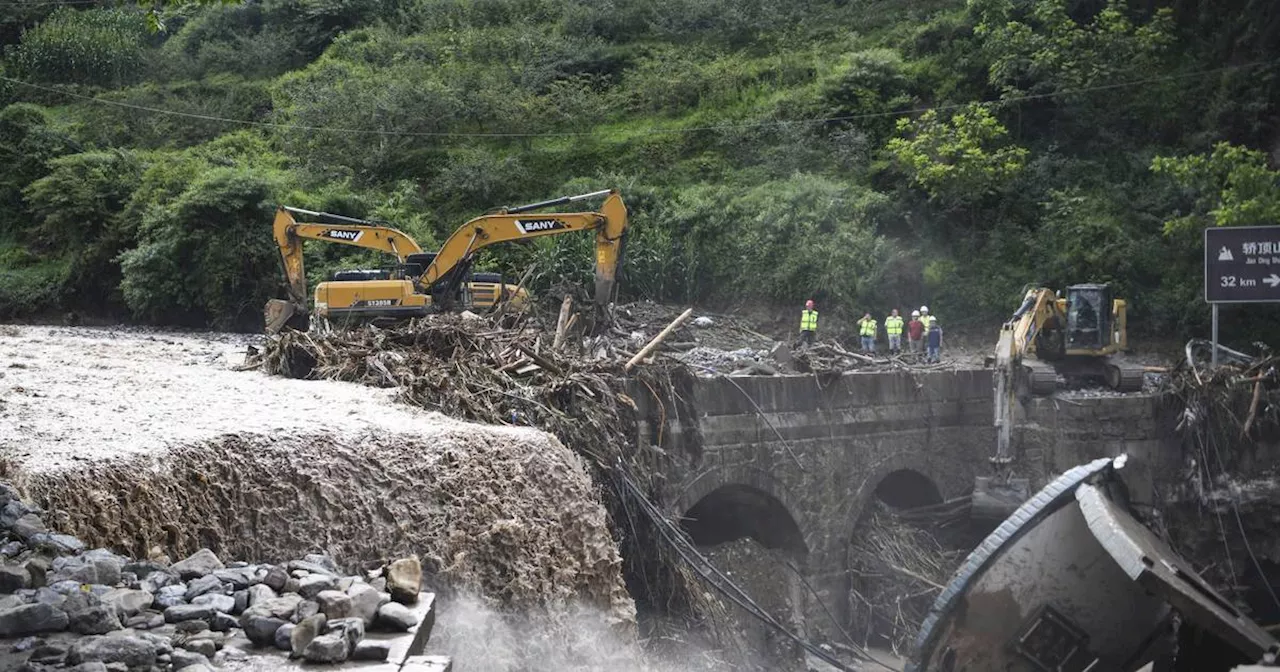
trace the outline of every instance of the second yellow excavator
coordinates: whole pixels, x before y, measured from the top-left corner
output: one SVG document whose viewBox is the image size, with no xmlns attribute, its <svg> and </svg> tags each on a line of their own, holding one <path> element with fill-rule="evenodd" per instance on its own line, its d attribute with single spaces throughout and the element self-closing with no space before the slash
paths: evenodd
<svg viewBox="0 0 1280 672">
<path fill-rule="evenodd" d="M 285 207 L 278 208 L 273 233 L 280 250 L 288 282 L 289 300 L 271 299 L 264 310 L 267 333 L 275 333 L 287 324 L 300 325 L 309 313 L 302 253 L 303 239 L 322 240 L 383 251 L 395 255 L 399 263 L 395 269 L 370 271 L 343 271 L 315 287 L 313 316 L 331 321 L 413 317 L 456 308 L 489 308 L 505 300 L 519 303 L 528 298 L 523 289 L 502 283 L 499 275 L 470 273 L 476 251 L 497 243 L 589 230 L 596 232 L 595 302 L 600 313 L 612 298 L 628 224 L 627 211 L 617 190 L 605 190 L 509 208 L 475 218 L 454 231 L 437 253 L 427 253 L 404 232 L 367 221 Z M 603 196 L 605 200 L 598 211 L 537 213 L 531 211 Z M 299 223 L 294 215 L 332 219 L 335 224 Z"/>
</svg>

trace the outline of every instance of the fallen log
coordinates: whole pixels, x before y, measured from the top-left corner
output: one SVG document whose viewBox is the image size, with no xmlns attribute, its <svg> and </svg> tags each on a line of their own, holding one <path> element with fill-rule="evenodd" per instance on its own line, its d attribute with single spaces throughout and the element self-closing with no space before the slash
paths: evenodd
<svg viewBox="0 0 1280 672">
<path fill-rule="evenodd" d="M 639 362 L 652 353 L 663 340 L 682 325 L 693 313 L 693 308 L 688 308 L 665 328 L 652 339 L 633 357 L 624 365 L 624 371 L 628 372 Z"/>
<path fill-rule="evenodd" d="M 556 330 L 552 347 L 552 351 L 559 351 L 564 342 L 569 322 L 569 316 L 571 312 L 573 303 L 572 295 L 566 294 L 563 300 L 558 317 Z"/>
</svg>

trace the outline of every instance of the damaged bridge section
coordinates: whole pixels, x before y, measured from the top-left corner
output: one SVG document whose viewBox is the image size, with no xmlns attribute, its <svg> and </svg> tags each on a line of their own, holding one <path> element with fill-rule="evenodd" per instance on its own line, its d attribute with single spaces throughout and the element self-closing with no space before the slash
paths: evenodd
<svg viewBox="0 0 1280 672">
<path fill-rule="evenodd" d="M 991 371 L 963 371 L 853 373 L 827 380 L 812 375 L 696 378 L 662 394 L 637 383 L 630 391 L 640 408 L 637 445 L 651 448 L 654 471 L 663 475 L 662 500 L 698 545 L 713 547 L 747 536 L 766 548 L 786 551 L 812 591 L 799 591 L 803 624 L 810 636 L 838 640 L 832 621 L 850 622 L 849 548 L 860 520 L 875 507 L 908 509 L 962 497 L 972 490 L 975 477 L 989 475 L 995 440 Z M 1150 503 L 1156 478 L 1179 460 L 1158 428 L 1155 396 L 1132 396 L 1036 400 L 1019 409 L 1019 431 L 1014 445 L 1025 446 L 1013 468 L 1038 488 L 1063 468 L 1094 458 L 1130 453 L 1136 498 Z"/>
</svg>

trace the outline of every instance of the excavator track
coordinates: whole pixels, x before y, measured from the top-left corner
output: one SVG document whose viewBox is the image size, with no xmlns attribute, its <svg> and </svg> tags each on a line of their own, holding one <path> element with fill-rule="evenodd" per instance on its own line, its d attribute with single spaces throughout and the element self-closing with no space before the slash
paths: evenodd
<svg viewBox="0 0 1280 672">
<path fill-rule="evenodd" d="M 1144 383 L 1145 373 L 1144 368 L 1137 366 L 1112 365 L 1108 365 L 1106 377 L 1108 386 L 1118 392 L 1134 392 L 1141 391 Z"/>
<path fill-rule="evenodd" d="M 1057 387 L 1058 375 L 1056 370 L 1051 366 L 1039 362 L 1029 363 L 1024 362 L 1023 369 L 1027 388 L 1033 396 L 1045 396 L 1053 394 Z"/>
</svg>

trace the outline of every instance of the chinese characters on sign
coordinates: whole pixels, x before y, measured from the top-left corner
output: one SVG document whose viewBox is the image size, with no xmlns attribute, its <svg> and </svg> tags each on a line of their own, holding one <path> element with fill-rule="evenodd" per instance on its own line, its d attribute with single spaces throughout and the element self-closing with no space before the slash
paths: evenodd
<svg viewBox="0 0 1280 672">
<path fill-rule="evenodd" d="M 1280 301 L 1280 226 L 1267 227 L 1218 227 L 1205 230 L 1205 299 L 1212 303 Z"/>
</svg>

